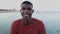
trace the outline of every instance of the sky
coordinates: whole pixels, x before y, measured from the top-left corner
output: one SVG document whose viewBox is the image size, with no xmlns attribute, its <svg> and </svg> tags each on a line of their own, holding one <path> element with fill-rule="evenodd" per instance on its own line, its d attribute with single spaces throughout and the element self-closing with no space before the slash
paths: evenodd
<svg viewBox="0 0 60 34">
<path fill-rule="evenodd" d="M 60 11 L 60 0 L 27 0 L 31 2 L 32 2 L 34 7 L 33 8 L 34 10 L 39 11 Z M 19 10 L 20 8 L 20 4 L 24 1 L 26 0 L 0 0 L 0 9 L 15 9 Z"/>
</svg>

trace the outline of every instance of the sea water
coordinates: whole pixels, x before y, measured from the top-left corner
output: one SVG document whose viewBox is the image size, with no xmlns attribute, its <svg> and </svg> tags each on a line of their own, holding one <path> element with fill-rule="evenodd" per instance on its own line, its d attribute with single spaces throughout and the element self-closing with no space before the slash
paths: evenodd
<svg viewBox="0 0 60 34">
<path fill-rule="evenodd" d="M 49 34 L 60 34 L 60 13 L 58 12 L 45 12 L 35 11 L 32 16 L 33 17 L 42 21 L 43 21 L 44 25 L 45 23 L 46 33 Z M 11 13 L 7 12 L 9 13 L 6 12 L 4 13 L 0 13 L 0 34 L 10 34 L 10 30 L 11 26 L 14 21 L 19 19 L 22 18 L 20 12 L 9 12 Z"/>
</svg>

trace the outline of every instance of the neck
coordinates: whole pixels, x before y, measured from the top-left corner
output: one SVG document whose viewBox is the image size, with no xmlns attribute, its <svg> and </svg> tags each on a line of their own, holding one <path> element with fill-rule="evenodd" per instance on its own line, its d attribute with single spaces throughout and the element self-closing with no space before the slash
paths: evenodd
<svg viewBox="0 0 60 34">
<path fill-rule="evenodd" d="M 23 24 L 26 25 L 30 25 L 31 23 L 31 19 L 25 19 L 27 20 L 23 20 Z"/>
</svg>

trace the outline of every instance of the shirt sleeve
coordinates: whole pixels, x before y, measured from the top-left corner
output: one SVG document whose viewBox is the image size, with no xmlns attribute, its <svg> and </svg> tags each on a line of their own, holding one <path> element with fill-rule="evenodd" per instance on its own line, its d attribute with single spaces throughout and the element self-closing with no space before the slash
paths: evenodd
<svg viewBox="0 0 60 34">
<path fill-rule="evenodd" d="M 17 25 L 14 21 L 13 23 L 10 30 L 10 34 L 17 34 L 16 28 L 18 27 L 16 27 Z"/>
<path fill-rule="evenodd" d="M 44 25 L 42 21 L 41 20 L 40 29 L 40 34 L 46 34 L 46 30 Z"/>
</svg>

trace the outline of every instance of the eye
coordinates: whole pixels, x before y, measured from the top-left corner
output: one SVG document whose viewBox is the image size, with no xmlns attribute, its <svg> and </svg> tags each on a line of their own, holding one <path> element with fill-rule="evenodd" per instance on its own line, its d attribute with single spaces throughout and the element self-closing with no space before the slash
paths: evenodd
<svg viewBox="0 0 60 34">
<path fill-rule="evenodd" d="M 27 9 L 23 7 L 22 10 L 23 10 Z"/>
<path fill-rule="evenodd" d="M 31 10 L 31 8 L 26 8 L 29 10 Z"/>
<path fill-rule="evenodd" d="M 27 8 L 23 7 L 22 10 L 30 10 L 28 11 L 33 10 L 31 8 Z"/>
</svg>

